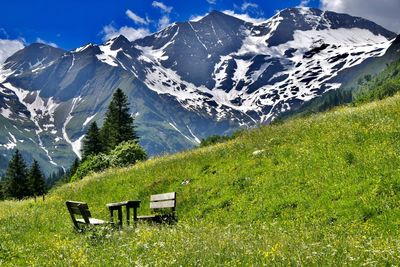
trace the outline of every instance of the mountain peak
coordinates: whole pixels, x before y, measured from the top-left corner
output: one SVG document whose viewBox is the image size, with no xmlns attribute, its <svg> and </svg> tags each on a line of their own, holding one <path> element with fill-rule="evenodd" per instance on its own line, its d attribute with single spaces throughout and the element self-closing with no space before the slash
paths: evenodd
<svg viewBox="0 0 400 267">
<path fill-rule="evenodd" d="M 369 20 L 344 14 L 321 10 L 316 8 L 305 8 L 301 7 L 299 8 L 288 8 L 281 11 L 272 18 L 274 19 L 278 19 L 279 23 L 269 40 L 269 46 L 276 46 L 287 42 L 293 40 L 293 36 L 296 31 L 302 31 L 304 32 L 314 30 L 320 31 L 325 30 L 350 29 L 354 29 L 367 30 L 377 36 L 383 36 L 389 40 L 397 37 L 394 33 L 384 28 Z"/>
<path fill-rule="evenodd" d="M 31 43 L 31 44 L 25 47 L 24 49 L 29 50 L 46 49 L 52 50 L 55 51 L 61 51 L 65 52 L 64 50 L 53 46 L 41 43 Z"/>
<path fill-rule="evenodd" d="M 33 43 L 18 51 L 6 60 L 5 63 L 6 68 L 9 68 L 13 70 L 19 69 L 21 71 L 25 70 L 30 69 L 34 66 L 41 64 L 45 64 L 51 61 L 56 59 L 61 56 L 66 52 L 65 50 L 41 43 Z"/>
<path fill-rule="evenodd" d="M 129 42 L 129 40 L 123 35 L 121 34 L 117 36 L 112 38 L 108 41 L 106 42 L 109 43 L 114 42 L 112 43 L 119 42 Z"/>
<path fill-rule="evenodd" d="M 110 40 L 106 43 L 106 45 L 110 45 L 111 50 L 117 50 L 121 48 L 124 49 L 128 49 L 131 45 L 131 44 L 127 38 L 121 34 L 121 35 L 118 36 Z"/>
<path fill-rule="evenodd" d="M 243 22 L 243 20 L 241 20 L 233 16 L 227 14 L 223 12 L 215 10 L 213 10 L 200 20 L 199 21 L 199 22 L 218 21 L 239 21 Z"/>
<path fill-rule="evenodd" d="M 220 11 L 216 10 L 212 10 L 208 15 L 209 16 L 226 16 L 226 14 Z"/>
</svg>

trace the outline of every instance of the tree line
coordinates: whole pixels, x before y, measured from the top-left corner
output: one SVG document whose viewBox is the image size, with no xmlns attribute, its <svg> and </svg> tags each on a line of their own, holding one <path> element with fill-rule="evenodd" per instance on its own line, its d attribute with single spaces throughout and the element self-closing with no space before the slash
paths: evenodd
<svg viewBox="0 0 400 267">
<path fill-rule="evenodd" d="M 48 180 L 49 184 L 53 185 L 59 182 L 63 183 L 82 178 L 89 173 L 103 170 L 110 167 L 116 167 L 127 166 L 146 159 L 147 155 L 138 142 L 139 138 L 136 132 L 136 128 L 134 124 L 134 117 L 130 116 L 128 98 L 119 87 L 115 92 L 109 105 L 104 120 L 103 127 L 99 128 L 96 122 L 91 123 L 83 140 L 82 147 L 82 160 L 76 158 L 67 172 L 60 170 L 51 174 Z M 37 161 L 33 160 L 32 166 L 28 169 L 24 160 L 20 152 L 16 150 L 8 165 L 5 177 L 0 184 L 0 197 L 11 198 L 21 199 L 26 197 L 39 196 L 43 195 L 48 191 L 45 178 Z"/>
<path fill-rule="evenodd" d="M 45 182 L 45 178 L 37 161 L 33 160 L 32 166 L 28 169 L 26 163 L 18 149 L 17 149 L 13 155 L 9 163 L 4 180 L 1 181 L 1 192 L 2 198 L 11 198 L 22 199 L 26 197 L 35 197 L 44 195 L 47 191 L 47 187 Z"/>
</svg>

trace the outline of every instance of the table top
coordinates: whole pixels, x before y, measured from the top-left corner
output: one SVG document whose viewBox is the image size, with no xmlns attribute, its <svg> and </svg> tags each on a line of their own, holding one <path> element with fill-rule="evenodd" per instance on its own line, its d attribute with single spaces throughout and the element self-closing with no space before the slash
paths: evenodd
<svg viewBox="0 0 400 267">
<path fill-rule="evenodd" d="M 128 201 L 127 202 L 127 207 L 131 207 L 136 208 L 140 207 L 140 205 L 141 201 L 139 200 L 130 200 Z"/>
<path fill-rule="evenodd" d="M 109 208 L 116 208 L 124 206 L 135 207 L 139 207 L 141 202 L 140 200 L 131 200 L 127 201 L 114 203 L 108 203 L 106 206 Z"/>
</svg>

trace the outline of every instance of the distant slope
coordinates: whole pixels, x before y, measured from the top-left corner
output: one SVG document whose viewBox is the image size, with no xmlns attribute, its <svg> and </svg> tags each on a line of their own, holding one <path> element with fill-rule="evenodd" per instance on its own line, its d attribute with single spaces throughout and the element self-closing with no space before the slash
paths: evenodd
<svg viewBox="0 0 400 267">
<path fill-rule="evenodd" d="M 301 106 L 298 110 L 286 112 L 280 115 L 280 120 L 295 116 L 300 116 L 325 111 L 336 106 L 352 103 L 361 102 L 365 102 L 382 99 L 393 95 L 400 90 L 400 69 L 400 34 L 393 42 L 386 52 L 382 57 L 368 59 L 361 64 L 340 73 L 334 80 L 342 82 L 341 88 L 336 90 L 327 92 L 319 97 L 315 98 Z"/>
<path fill-rule="evenodd" d="M 340 108 L 330 112 L 249 131 L 231 142 L 150 160 L 133 167 L 94 175 L 76 183 L 66 185 L 52 191 L 44 203 L 30 200 L 19 202 L 0 202 L 0 265 L 78 265 L 82 266 L 183 265 L 231 266 L 268 265 L 305 265 L 309 266 L 354 265 L 397 265 L 400 261 L 400 208 L 400 156 L 400 95 L 354 108 Z M 139 225 L 135 230 L 126 228 L 121 232 L 91 231 L 84 235 L 74 234 L 64 202 L 69 199 L 88 202 L 95 217 L 106 219 L 109 214 L 104 204 L 129 199 L 142 199 L 140 214 L 147 214 L 149 194 L 176 191 L 178 195 L 177 213 L 180 220 L 176 226 L 162 227 Z"/>
</svg>

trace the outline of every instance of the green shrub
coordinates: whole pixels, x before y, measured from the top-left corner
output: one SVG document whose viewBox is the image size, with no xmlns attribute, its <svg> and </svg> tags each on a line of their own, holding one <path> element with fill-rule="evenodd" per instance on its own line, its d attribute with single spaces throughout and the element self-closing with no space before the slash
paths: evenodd
<svg viewBox="0 0 400 267">
<path fill-rule="evenodd" d="M 110 156 L 110 162 L 112 166 L 117 167 L 124 167 L 135 164 L 139 161 L 146 160 L 147 158 L 146 152 L 143 149 L 137 142 L 133 141 L 125 141 L 118 145 L 115 149 L 111 151 Z"/>
<path fill-rule="evenodd" d="M 127 141 L 123 142 L 108 154 L 101 153 L 96 155 L 89 156 L 82 162 L 74 175 L 72 176 L 71 181 L 75 181 L 81 179 L 87 175 L 92 172 L 100 172 L 108 168 L 113 167 L 125 167 L 136 163 L 143 160 L 147 159 L 147 155 L 143 149 L 139 144 L 134 141 Z"/>
<path fill-rule="evenodd" d="M 111 167 L 111 163 L 110 156 L 102 153 L 100 153 L 100 154 L 92 156 L 87 157 L 80 165 L 73 176 L 72 175 L 71 181 L 75 181 L 81 179 L 87 175 L 92 172 L 99 172 Z"/>
</svg>

